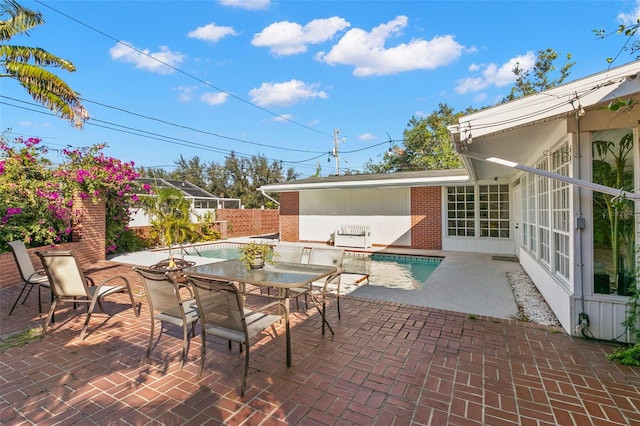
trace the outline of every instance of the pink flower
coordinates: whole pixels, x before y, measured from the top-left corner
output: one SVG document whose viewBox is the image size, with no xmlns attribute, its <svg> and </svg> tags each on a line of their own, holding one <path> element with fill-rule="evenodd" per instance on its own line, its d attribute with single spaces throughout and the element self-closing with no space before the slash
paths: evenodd
<svg viewBox="0 0 640 426">
<path fill-rule="evenodd" d="M 37 138 L 29 138 L 24 143 L 26 147 L 30 148 L 40 143 L 41 141 L 41 139 Z"/>
</svg>

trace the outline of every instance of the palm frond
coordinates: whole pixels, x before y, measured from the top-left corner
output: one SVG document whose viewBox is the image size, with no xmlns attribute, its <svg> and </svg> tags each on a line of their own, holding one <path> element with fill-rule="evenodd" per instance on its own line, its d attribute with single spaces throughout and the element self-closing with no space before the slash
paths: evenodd
<svg viewBox="0 0 640 426">
<path fill-rule="evenodd" d="M 74 127 L 81 127 L 88 117 L 88 113 L 84 108 L 80 101 L 79 94 L 74 91 L 61 79 L 58 76 L 47 70 L 30 64 L 18 63 L 14 62 L 5 64 L 6 70 L 9 75 L 19 81 L 20 83 L 35 100 L 50 109 L 63 118 L 71 121 Z"/>
<path fill-rule="evenodd" d="M 24 46 L 4 45 L 0 45 L 0 57 L 4 57 L 7 63 L 11 62 L 28 63 L 32 62 L 36 65 L 43 66 L 57 67 L 70 72 L 76 71 L 75 67 L 71 62 L 50 53 L 41 48 Z"/>
<path fill-rule="evenodd" d="M 23 7 L 13 0 L 4 0 L 2 5 L 0 7 L 0 16 L 9 15 L 9 19 L 0 21 L 0 40 L 9 40 L 14 36 L 20 34 L 28 34 L 29 30 L 44 23 L 44 20 L 40 12 L 32 11 Z"/>
</svg>

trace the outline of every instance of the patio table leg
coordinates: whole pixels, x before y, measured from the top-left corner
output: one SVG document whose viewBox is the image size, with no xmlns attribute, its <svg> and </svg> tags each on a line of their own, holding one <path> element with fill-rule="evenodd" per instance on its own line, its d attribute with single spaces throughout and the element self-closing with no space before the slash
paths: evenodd
<svg viewBox="0 0 640 426">
<path fill-rule="evenodd" d="M 291 341 L 290 332 L 289 309 L 289 305 L 290 299 L 288 290 L 285 290 L 284 295 L 283 301 L 284 307 L 285 325 L 286 333 L 286 357 L 287 367 L 291 367 Z"/>
</svg>

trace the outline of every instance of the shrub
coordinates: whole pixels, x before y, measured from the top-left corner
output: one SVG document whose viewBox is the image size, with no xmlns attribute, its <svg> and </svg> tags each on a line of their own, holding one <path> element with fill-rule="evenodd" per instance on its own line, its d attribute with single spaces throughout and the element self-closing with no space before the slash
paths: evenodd
<svg viewBox="0 0 640 426">
<path fill-rule="evenodd" d="M 79 212 L 73 210 L 73 196 L 105 201 L 106 210 L 106 254 L 122 251 L 124 245 L 131 245 L 135 242 L 127 232 L 127 227 L 130 220 L 130 208 L 137 199 L 136 194 L 142 192 L 135 180 L 138 175 L 132 162 L 128 163 L 104 155 L 105 144 L 71 150 L 65 149 L 60 152 L 66 158 L 59 166 L 53 167 L 51 161 L 46 158 L 47 149 L 40 145 L 41 140 L 36 138 L 15 138 L 11 144 L 4 134 L 0 138 L 0 200 L 4 200 L 0 208 L 0 250 L 7 250 L 6 242 L 19 239 L 29 246 L 34 247 L 61 243 L 70 241 L 73 225 L 79 218 Z"/>
</svg>

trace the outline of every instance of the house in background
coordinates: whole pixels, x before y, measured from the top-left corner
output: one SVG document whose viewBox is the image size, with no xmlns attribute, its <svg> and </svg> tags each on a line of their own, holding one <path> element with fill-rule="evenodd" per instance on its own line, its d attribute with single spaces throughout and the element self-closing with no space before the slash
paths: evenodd
<svg viewBox="0 0 640 426">
<path fill-rule="evenodd" d="M 621 324 L 625 318 L 628 288 L 635 285 L 636 255 L 636 236 L 640 228 L 637 214 L 640 183 L 640 60 L 463 117 L 449 130 L 466 169 L 380 175 L 357 175 L 307 179 L 263 186 L 260 191 L 280 193 L 280 238 L 284 241 L 328 242 L 341 225 L 369 225 L 374 246 L 516 255 L 568 333 L 582 336 L 583 331 L 596 338 L 629 341 L 633 338 Z"/>
<path fill-rule="evenodd" d="M 241 199 L 221 198 L 216 196 L 195 185 L 188 181 L 182 180 L 173 180 L 157 178 L 137 178 L 136 181 L 142 185 L 148 185 L 153 191 L 157 191 L 167 188 L 172 188 L 181 192 L 187 200 L 191 201 L 192 221 L 197 222 L 199 217 L 210 211 L 214 214 L 216 209 L 237 209 L 241 208 Z M 151 222 L 147 214 L 142 209 L 138 208 L 132 210 L 132 218 L 129 224 L 132 227 L 140 227 L 149 226 Z M 140 196 L 149 194 L 138 194 Z"/>
<path fill-rule="evenodd" d="M 285 241 L 308 242 L 332 242 L 336 231 L 344 225 L 368 226 L 371 230 L 371 240 L 374 246 L 385 247 L 400 247 L 426 249 L 442 249 L 441 224 L 441 187 L 446 184 L 453 185 L 470 182 L 468 174 L 464 169 L 456 170 L 415 172 L 386 174 L 316 177 L 262 186 L 261 190 L 280 193 L 280 240 Z"/>
</svg>

